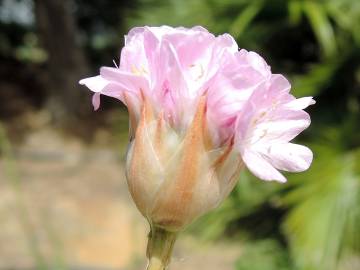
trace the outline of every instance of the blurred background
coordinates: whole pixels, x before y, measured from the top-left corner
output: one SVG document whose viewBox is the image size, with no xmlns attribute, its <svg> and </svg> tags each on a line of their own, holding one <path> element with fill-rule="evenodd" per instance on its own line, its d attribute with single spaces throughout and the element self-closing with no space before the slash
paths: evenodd
<svg viewBox="0 0 360 270">
<path fill-rule="evenodd" d="M 96 112 L 92 110 L 89 91 L 76 83 L 81 78 L 97 74 L 101 65 L 113 66 L 113 59 L 118 63 L 124 36 L 131 27 L 142 25 L 203 26 L 217 34 L 228 32 L 234 36 L 240 47 L 259 52 L 271 66 L 273 73 L 284 73 L 291 81 L 293 94 L 298 97 L 312 95 L 318 102 L 308 110 L 312 118 L 312 125 L 297 140 L 314 150 L 314 161 L 310 171 L 288 175 L 288 184 L 268 183 L 254 178 L 247 172 L 242 173 L 239 183 L 231 195 L 218 210 L 201 218 L 180 237 L 170 269 L 247 270 L 360 270 L 360 1 L 355 0 L 133 0 L 0 0 L 0 270 L 95 269 L 144 270 L 147 225 L 135 208 L 128 193 L 123 172 L 124 155 L 127 142 L 127 110 L 118 102 L 104 96 L 101 109 Z"/>
</svg>

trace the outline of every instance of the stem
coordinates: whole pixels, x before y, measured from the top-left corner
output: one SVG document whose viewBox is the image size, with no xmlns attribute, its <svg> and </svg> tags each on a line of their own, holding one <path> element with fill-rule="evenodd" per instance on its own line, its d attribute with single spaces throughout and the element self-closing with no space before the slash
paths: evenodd
<svg viewBox="0 0 360 270">
<path fill-rule="evenodd" d="M 147 249 L 147 256 L 149 260 L 149 264 L 148 265 L 147 270 L 165 270 L 169 263 L 171 258 L 173 247 L 178 233 L 168 231 L 164 229 L 160 228 L 156 226 L 151 226 L 151 230 L 149 234 L 148 244 Z"/>
</svg>

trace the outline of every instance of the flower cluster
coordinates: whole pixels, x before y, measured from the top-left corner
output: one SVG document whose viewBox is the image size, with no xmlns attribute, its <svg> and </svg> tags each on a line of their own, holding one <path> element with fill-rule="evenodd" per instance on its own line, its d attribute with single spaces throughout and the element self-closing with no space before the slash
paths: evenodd
<svg viewBox="0 0 360 270">
<path fill-rule="evenodd" d="M 119 67 L 104 67 L 100 69 L 100 75 L 79 81 L 94 92 L 93 103 L 96 110 L 100 104 L 100 95 L 107 95 L 118 99 L 128 107 L 130 119 L 130 143 L 127 158 L 127 177 L 130 191 L 138 208 L 153 224 L 176 231 L 188 224 L 195 218 L 215 207 L 225 198 L 235 185 L 241 169 L 246 166 L 252 173 L 261 179 L 285 182 L 286 178 L 279 171 L 299 172 L 308 169 L 312 161 L 312 152 L 304 146 L 289 142 L 310 125 L 310 117 L 303 109 L 315 102 L 311 96 L 297 99 L 290 94 L 290 84 L 284 76 L 272 73 L 268 64 L 257 53 L 239 49 L 233 38 L 228 34 L 215 36 L 202 27 L 186 28 L 163 27 L 140 27 L 132 29 L 126 37 Z"/>
</svg>

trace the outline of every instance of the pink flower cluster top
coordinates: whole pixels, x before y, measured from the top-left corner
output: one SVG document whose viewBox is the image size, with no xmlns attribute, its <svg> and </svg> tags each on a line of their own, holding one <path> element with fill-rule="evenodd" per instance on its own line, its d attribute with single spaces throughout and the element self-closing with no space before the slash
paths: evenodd
<svg viewBox="0 0 360 270">
<path fill-rule="evenodd" d="M 166 122 L 179 134 L 185 133 L 193 118 L 200 98 L 206 97 L 206 113 L 207 125 L 214 149 L 225 146 L 231 141 L 247 168 L 256 176 L 264 180 L 276 180 L 284 183 L 286 179 L 280 171 L 300 172 L 308 169 L 312 161 L 313 154 L 309 148 L 289 142 L 310 125 L 310 117 L 303 109 L 316 102 L 310 97 L 296 98 L 290 94 L 290 84 L 286 78 L 279 74 L 272 74 L 270 66 L 257 53 L 239 49 L 234 39 L 228 34 L 215 36 L 202 27 L 189 28 L 163 26 L 159 27 L 134 27 L 125 38 L 125 45 L 122 50 L 119 67 L 102 67 L 98 76 L 83 79 L 79 82 L 94 92 L 93 103 L 95 110 L 99 107 L 101 94 L 119 99 L 134 113 L 135 118 L 139 117 L 145 96 L 156 113 L 163 115 Z"/>
</svg>

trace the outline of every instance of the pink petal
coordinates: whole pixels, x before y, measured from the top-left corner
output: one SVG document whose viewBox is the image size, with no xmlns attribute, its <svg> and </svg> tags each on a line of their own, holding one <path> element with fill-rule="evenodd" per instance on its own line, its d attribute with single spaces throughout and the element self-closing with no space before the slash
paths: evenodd
<svg viewBox="0 0 360 270">
<path fill-rule="evenodd" d="M 193 27 L 192 26 L 191 30 L 195 31 L 206 32 L 204 33 L 209 33 L 207 29 L 201 26 L 198 25 Z"/>
<path fill-rule="evenodd" d="M 161 64 L 163 64 L 164 68 L 162 71 L 164 73 L 167 80 L 166 84 L 167 88 L 167 91 L 163 92 L 164 88 L 156 89 L 155 94 L 161 102 L 161 100 L 166 101 L 160 105 L 164 105 L 165 113 L 171 113 L 175 108 L 175 113 L 172 117 L 178 127 L 182 127 L 188 123 L 192 117 L 192 113 L 195 108 L 193 105 L 195 101 L 195 99 L 192 94 L 189 90 L 182 68 L 175 50 L 173 46 L 166 40 L 164 40 L 161 45 L 160 50 L 162 56 L 165 62 Z M 167 98 L 163 99 L 164 96 L 162 96 L 165 92 L 171 99 Z M 177 101 L 173 103 L 169 101 Z"/>
<path fill-rule="evenodd" d="M 251 135 L 253 136 L 252 143 L 267 143 L 271 144 L 277 142 L 288 142 L 294 138 L 309 126 L 311 121 L 309 116 L 306 112 L 302 111 L 283 111 L 282 115 L 277 117 L 272 120 L 266 121 L 261 122 L 261 118 L 259 121 L 259 124 L 257 124 L 253 127 Z"/>
<path fill-rule="evenodd" d="M 142 76 L 122 71 L 117 68 L 106 67 L 102 67 L 100 70 L 100 75 L 105 79 L 111 82 L 116 83 L 123 86 L 126 90 L 137 94 L 138 94 L 140 98 L 140 91 L 149 92 L 149 88 L 147 80 Z"/>
<path fill-rule="evenodd" d="M 308 169 L 312 161 L 313 157 L 312 151 L 308 148 L 304 146 L 296 144 L 290 143 L 286 143 L 284 144 L 274 144 L 269 147 L 265 154 L 268 158 L 268 160 L 275 168 L 286 171 L 293 172 L 299 172 L 304 171 Z"/>
<path fill-rule="evenodd" d="M 88 87 L 91 91 L 96 92 L 100 92 L 104 89 L 107 84 L 108 86 L 109 81 L 98 75 L 98 76 L 91 77 L 80 80 L 79 83 Z"/>
<path fill-rule="evenodd" d="M 242 154 L 242 158 L 245 163 L 247 167 L 254 175 L 263 180 L 269 181 L 274 180 L 281 182 L 286 182 L 286 178 L 270 164 L 267 160 L 262 157 L 257 153 L 250 150 L 245 150 Z"/>
<path fill-rule="evenodd" d="M 289 93 L 291 86 L 289 82 L 283 75 L 279 74 L 273 74 L 271 77 L 270 84 L 270 88 L 269 86 L 268 93 L 269 97 L 275 98 L 280 100 L 285 98 L 288 99 L 289 97 Z"/>
<path fill-rule="evenodd" d="M 120 64 L 119 68 L 124 71 L 132 72 L 136 69 L 149 69 L 147 57 L 145 52 L 144 43 L 144 33 L 146 29 L 142 27 L 133 28 L 125 38 L 125 47 L 123 47 L 121 51 Z"/>
<path fill-rule="evenodd" d="M 251 51 L 247 53 L 247 60 L 255 70 L 256 70 L 265 77 L 266 77 L 271 73 L 270 70 L 270 66 L 268 66 L 264 59 L 261 56 L 254 52 Z"/>
<path fill-rule="evenodd" d="M 141 104 L 138 101 L 140 97 L 138 93 L 134 93 L 134 89 L 130 88 L 129 89 L 129 85 L 125 85 L 119 82 L 116 82 L 105 79 L 101 76 L 89 77 L 91 78 L 82 79 L 79 83 L 86 86 L 95 93 L 92 100 L 93 105 L 95 110 L 99 109 L 100 103 L 100 94 L 115 98 L 121 101 L 127 106 L 126 102 L 124 99 L 124 92 L 134 101 L 131 102 L 137 106 L 132 110 L 138 112 L 140 109 Z"/>
<path fill-rule="evenodd" d="M 125 48 L 128 44 L 129 46 L 133 40 L 141 36 L 141 34 L 145 31 L 145 27 L 133 27 L 125 37 Z"/>
<path fill-rule="evenodd" d="M 307 108 L 307 107 L 316 103 L 314 99 L 313 101 L 313 97 L 302 97 L 304 98 L 295 99 L 284 105 L 287 108 L 294 110 L 301 110 Z"/>
<path fill-rule="evenodd" d="M 177 53 L 181 64 L 184 67 L 190 66 L 200 59 L 208 64 L 208 60 L 210 57 L 209 52 L 210 52 L 215 41 L 215 37 L 211 34 L 206 32 L 199 31 L 193 32 L 180 31 L 180 32 L 169 34 L 164 36 L 163 40 L 165 40 L 171 44 Z"/>
<path fill-rule="evenodd" d="M 95 93 L 92 98 L 92 103 L 95 111 L 99 109 L 100 105 L 100 93 Z"/>
</svg>

